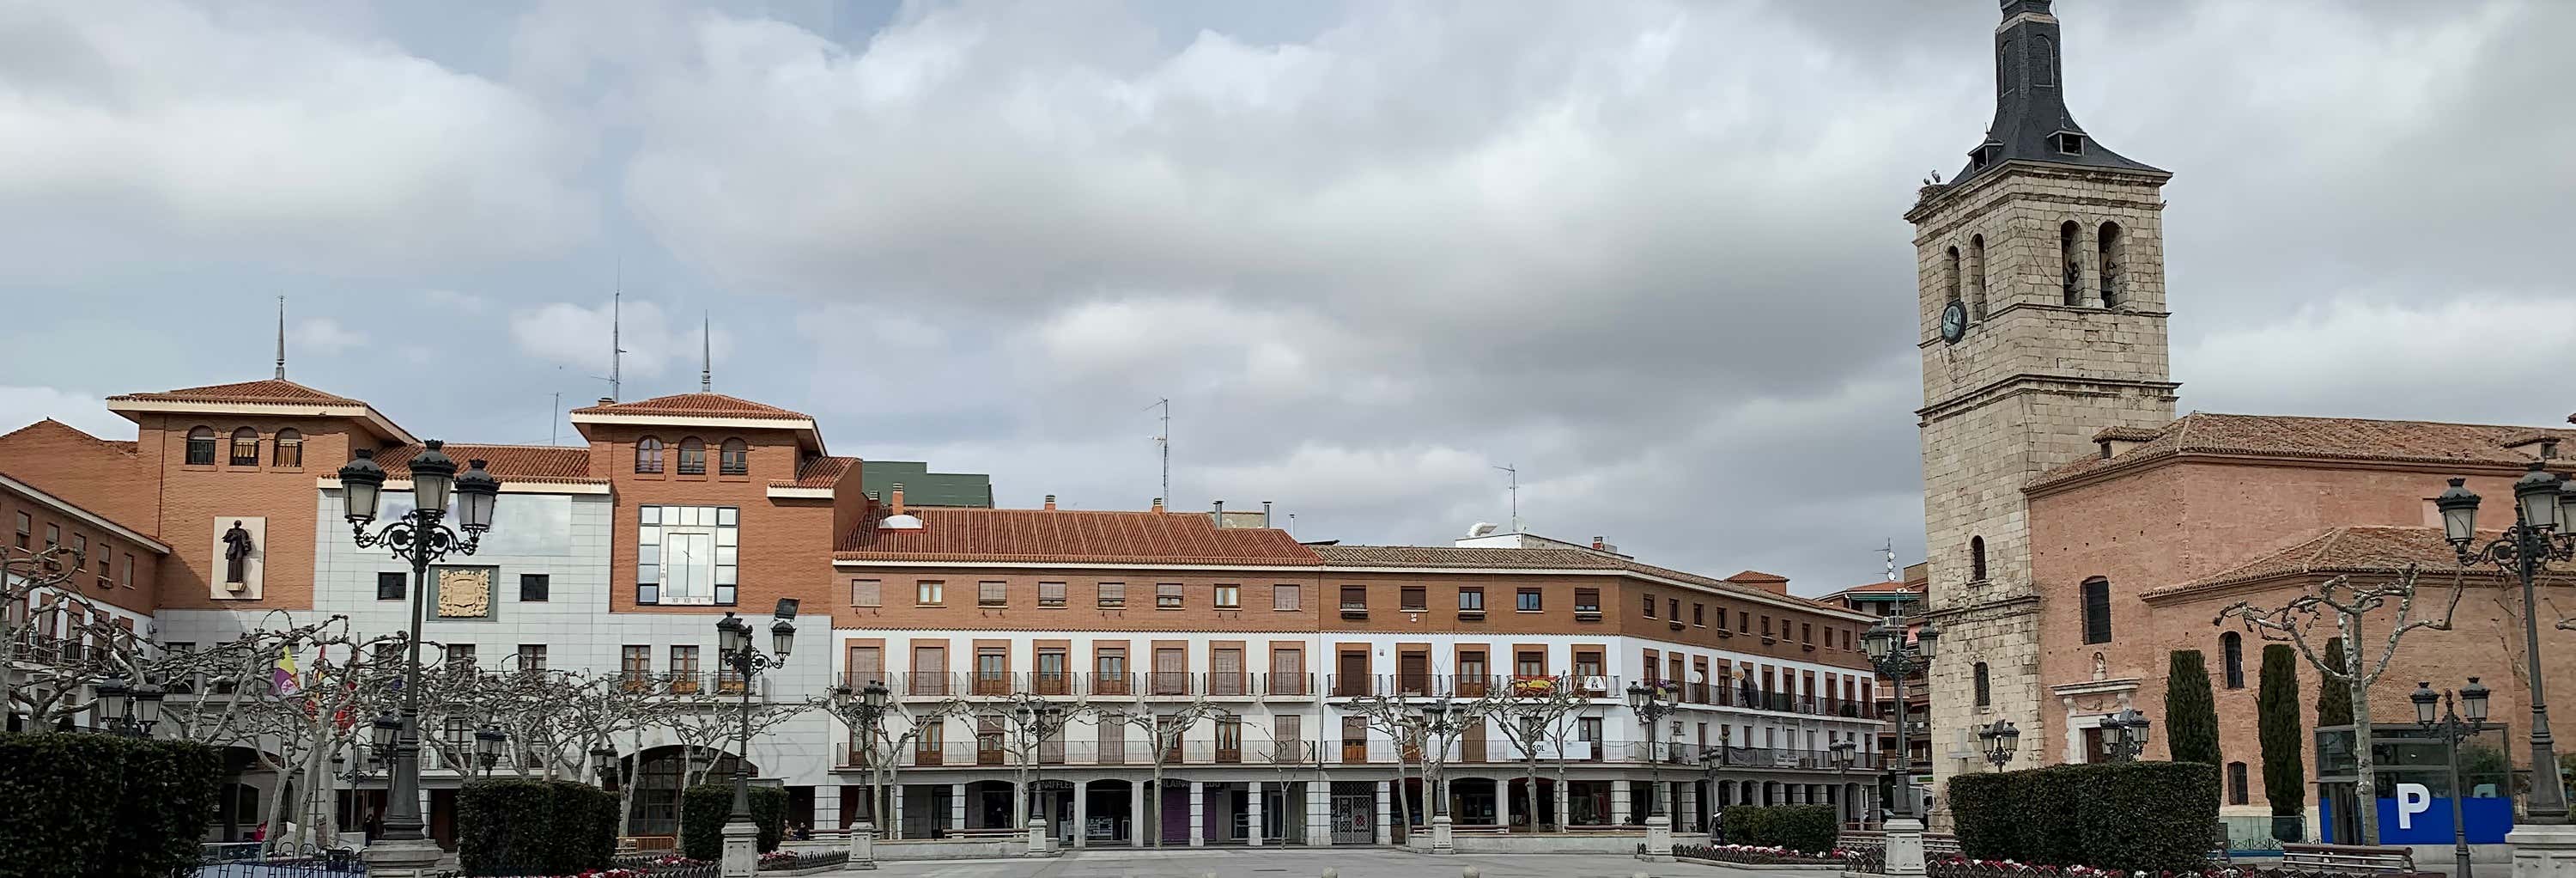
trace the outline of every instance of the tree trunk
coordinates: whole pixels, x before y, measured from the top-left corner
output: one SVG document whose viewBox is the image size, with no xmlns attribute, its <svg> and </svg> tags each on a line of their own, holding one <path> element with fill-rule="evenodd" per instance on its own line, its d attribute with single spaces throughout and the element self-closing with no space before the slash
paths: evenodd
<svg viewBox="0 0 2576 878">
<path fill-rule="evenodd" d="M 2361 845 L 2379 845 L 2379 830 L 2376 811 L 2376 791 L 2372 753 L 2371 714 L 2365 685 L 2357 674 L 2350 684 L 2354 722 L 2356 769 L 2356 815 L 2359 819 Z M 2358 650 L 2350 654 L 2357 660 Z"/>
</svg>

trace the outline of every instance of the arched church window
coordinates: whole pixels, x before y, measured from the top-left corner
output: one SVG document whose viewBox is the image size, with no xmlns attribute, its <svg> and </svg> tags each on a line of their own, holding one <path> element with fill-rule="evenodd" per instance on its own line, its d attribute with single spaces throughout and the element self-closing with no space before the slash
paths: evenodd
<svg viewBox="0 0 2576 878">
<path fill-rule="evenodd" d="M 2111 614 L 2107 579 L 2095 577 L 2084 581 L 2081 586 L 2081 601 L 2083 614 L 2084 642 L 2088 644 L 2109 642 L 2112 638 L 2111 627 Z"/>
<path fill-rule="evenodd" d="M 2043 36 L 2034 39 L 2031 49 L 2030 62 L 2032 85 L 2037 86 L 2053 86 L 2056 63 L 2053 41 Z"/>
<path fill-rule="evenodd" d="M 1981 536 L 1972 536 L 1969 545 L 1971 581 L 1984 582 L 1988 577 L 1985 543 Z"/>
<path fill-rule="evenodd" d="M 2114 308 L 2119 302 L 2121 279 L 2120 274 L 2124 260 L 2125 241 L 2117 223 L 2105 222 L 2098 229 L 2098 261 L 2100 268 L 2100 295 L 2103 307 Z"/>
<path fill-rule="evenodd" d="M 2242 647 L 2242 639 L 2239 633 L 2231 631 L 2222 634 L 2222 667 L 2225 689 L 2243 689 L 2245 684 Z"/>
<path fill-rule="evenodd" d="M 1944 293 L 1947 301 L 1956 301 L 1962 298 L 1961 286 L 1962 280 L 1962 257 L 1959 248 L 1954 246 L 1947 249 L 1944 267 Z"/>
<path fill-rule="evenodd" d="M 1973 319 L 1982 320 L 1986 317 L 1987 307 L 1988 277 L 1983 235 L 1974 235 L 1970 240 L 1966 265 L 1969 285 L 1969 307 Z"/>
<path fill-rule="evenodd" d="M 1991 706 L 1991 699 L 1988 663 L 1978 662 L 1973 665 L 1973 687 L 1975 706 L 1982 708 Z"/>
<path fill-rule="evenodd" d="M 2062 224 L 2060 230 L 2060 253 L 2063 264 L 2062 279 L 2063 305 L 2077 306 L 2082 303 L 2082 269 L 2079 256 L 2080 225 L 2070 219 Z"/>
</svg>

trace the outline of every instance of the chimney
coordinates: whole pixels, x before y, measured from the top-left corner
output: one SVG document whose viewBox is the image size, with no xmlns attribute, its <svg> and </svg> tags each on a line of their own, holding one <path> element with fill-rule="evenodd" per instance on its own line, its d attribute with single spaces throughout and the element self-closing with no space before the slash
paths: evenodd
<svg viewBox="0 0 2576 878">
<path fill-rule="evenodd" d="M 1606 550 L 1606 544 L 1604 536 L 1597 535 L 1592 539 L 1591 548 L 1597 550 Z"/>
<path fill-rule="evenodd" d="M 613 397 L 602 396 L 597 399 L 597 405 L 605 406 L 613 404 L 615 401 Z"/>
<path fill-rule="evenodd" d="M 903 483 L 895 483 L 891 486 L 890 497 L 891 513 L 895 515 L 905 515 L 904 488 Z"/>
<path fill-rule="evenodd" d="M 1152 499 L 1151 508 L 1151 512 L 1156 513 L 1161 513 L 1165 511 L 1164 498 L 1156 497 Z"/>
<path fill-rule="evenodd" d="M 1057 497 L 1053 494 L 1046 494 L 1044 501 L 1044 509 L 1048 511 L 1053 511 L 1057 509 Z"/>
<path fill-rule="evenodd" d="M 1212 500 L 1212 518 L 1214 526 L 1218 528 L 1225 528 L 1224 511 L 1224 500 Z"/>
<path fill-rule="evenodd" d="M 1262 524 L 1263 528 L 1267 529 L 1272 527 L 1272 515 L 1273 501 L 1262 501 Z"/>
</svg>

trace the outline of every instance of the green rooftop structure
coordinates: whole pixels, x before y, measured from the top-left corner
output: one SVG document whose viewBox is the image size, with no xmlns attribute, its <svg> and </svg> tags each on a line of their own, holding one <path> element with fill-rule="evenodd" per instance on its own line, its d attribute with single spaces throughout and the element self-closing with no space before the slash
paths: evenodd
<svg viewBox="0 0 2576 878">
<path fill-rule="evenodd" d="M 905 506 L 991 508 L 995 505 L 989 474 L 929 472 L 927 462 L 864 460 L 862 464 L 862 491 L 881 498 L 889 498 L 894 485 L 903 485 Z"/>
</svg>

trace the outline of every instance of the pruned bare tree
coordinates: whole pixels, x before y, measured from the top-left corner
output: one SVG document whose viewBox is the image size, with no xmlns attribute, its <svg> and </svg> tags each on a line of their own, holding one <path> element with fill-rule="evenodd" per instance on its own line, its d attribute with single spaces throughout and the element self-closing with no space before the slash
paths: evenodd
<svg viewBox="0 0 2576 878">
<path fill-rule="evenodd" d="M 141 680 L 143 662 L 149 657 L 143 639 L 110 612 L 111 604 L 87 594 L 87 583 L 104 581 L 85 567 L 85 553 L 59 545 L 33 551 L 0 546 L 0 714 L 22 714 L 29 729 L 53 728 L 92 708 L 95 684 L 119 677 Z"/>
<path fill-rule="evenodd" d="M 1495 718 L 1502 735 L 1520 751 L 1525 770 L 1525 792 L 1531 832 L 1538 832 L 1541 826 L 1537 782 L 1542 751 L 1549 749 L 1553 732 L 1590 705 L 1587 699 L 1579 697 L 1571 679 L 1534 677 L 1513 680 L 1509 686 L 1495 688 L 1484 697 L 1485 713 Z M 1561 771 L 1566 762 L 1561 749 L 1555 749 L 1553 759 Z M 1507 794 L 1504 803 L 1504 821 L 1508 832 L 1509 804 Z M 1564 823 L 1564 815 L 1557 815 L 1560 831 Z"/>
<path fill-rule="evenodd" d="M 2376 801 L 2368 687 L 2385 673 L 2405 634 L 2419 629 L 2448 630 L 2464 588 L 2456 575 L 2440 617 L 2414 618 L 2420 573 L 2411 563 L 2392 579 L 2379 585 L 2355 585 L 2350 574 L 2337 576 L 2276 609 L 2261 609 L 2244 600 L 2225 607 L 2212 622 L 2222 626 L 2233 616 L 2264 641 L 2291 642 L 2310 665 L 2317 668 L 2326 679 L 2347 686 L 2353 709 L 2356 764 L 2356 794 L 2363 845 L 2379 843 L 2376 809 L 2368 804 Z M 2388 607 L 2393 598 L 2395 605 L 2389 631 L 2373 659 L 2362 646 L 2363 625 L 2370 613 Z M 2326 622 L 2345 645 L 2343 666 L 2336 667 L 2324 659 L 2322 645 L 2311 638 L 2319 623 Z"/>
<path fill-rule="evenodd" d="M 1399 824 L 1410 834 L 1413 823 L 1411 803 L 1407 788 L 1406 770 L 1410 762 L 1423 757 L 1425 733 L 1418 702 L 1400 690 L 1393 695 L 1373 694 L 1355 697 L 1345 705 L 1345 715 L 1356 714 L 1363 716 L 1369 727 L 1386 733 L 1396 751 L 1396 776 L 1392 785 Z"/>
<path fill-rule="evenodd" d="M 1141 815 L 1134 821 L 1140 830 L 1150 828 L 1154 846 L 1161 847 L 1166 841 L 1161 835 L 1159 815 L 1163 812 L 1163 776 L 1171 754 L 1179 749 L 1186 734 L 1200 723 L 1209 719 L 1235 716 L 1231 711 L 1213 704 L 1203 693 L 1194 696 L 1187 702 L 1175 704 L 1144 704 L 1139 710 L 1121 715 L 1122 721 L 1143 731 L 1151 747 L 1151 784 L 1147 814 L 1157 816 L 1150 820 Z"/>
</svg>

